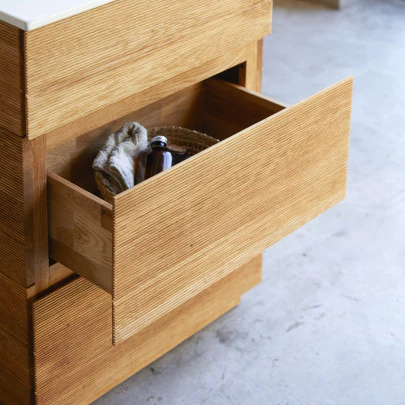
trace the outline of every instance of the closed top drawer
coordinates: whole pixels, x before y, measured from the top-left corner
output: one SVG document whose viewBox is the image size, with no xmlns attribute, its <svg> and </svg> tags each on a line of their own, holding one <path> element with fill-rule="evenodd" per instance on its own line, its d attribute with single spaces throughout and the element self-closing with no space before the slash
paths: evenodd
<svg viewBox="0 0 405 405">
<path fill-rule="evenodd" d="M 113 334 L 115 344 L 119 343 L 183 303 L 342 199 L 345 192 L 351 108 L 352 79 L 349 78 L 293 106 L 288 107 L 233 84 L 212 80 L 198 84 L 136 112 L 132 117 L 147 127 L 177 125 L 193 128 L 220 139 L 220 143 L 174 167 L 115 197 L 113 206 L 94 195 L 91 167 L 84 161 L 93 157 L 106 134 L 95 133 L 78 138 L 69 148 L 69 153 L 77 170 L 75 184 L 67 179 L 72 174 L 49 172 L 49 224 L 51 257 L 110 292 L 113 302 Z"/>
<path fill-rule="evenodd" d="M 24 44 L 27 109 L 27 132 L 30 139 L 46 134 L 63 126 L 68 128 L 85 116 L 102 111 L 113 119 L 120 118 L 120 110 L 115 104 L 138 93 L 166 82 L 175 77 L 190 71 L 234 49 L 256 41 L 269 34 L 271 30 L 272 0 L 205 0 L 193 1 L 189 0 L 175 1 L 149 0 L 116 0 L 105 5 L 26 33 Z"/>
</svg>

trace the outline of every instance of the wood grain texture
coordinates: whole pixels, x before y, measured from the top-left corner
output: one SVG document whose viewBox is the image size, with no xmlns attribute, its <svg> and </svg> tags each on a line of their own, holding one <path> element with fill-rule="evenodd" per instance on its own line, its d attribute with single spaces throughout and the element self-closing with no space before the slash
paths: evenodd
<svg viewBox="0 0 405 405">
<path fill-rule="evenodd" d="M 195 129 L 202 128 L 204 98 L 201 92 L 202 84 L 196 84 L 128 115 L 115 122 L 68 141 L 48 151 L 47 164 L 49 172 L 48 181 L 50 256 L 112 294 L 112 237 L 113 227 L 112 206 L 82 189 L 98 193 L 91 168 L 92 162 L 109 133 L 118 130 L 125 122 L 138 121 L 149 127 L 174 124 Z"/>
<path fill-rule="evenodd" d="M 88 115 L 137 93 L 159 84 L 199 66 L 234 48 L 238 48 L 260 39 L 270 33 L 272 0 L 218 0 L 213 5 L 212 0 L 202 0 L 197 4 L 191 1 L 177 1 L 151 0 L 146 8 L 144 3 L 130 0 L 118 0 L 106 5 L 36 30 L 26 33 L 26 55 L 28 135 L 31 139 Z M 112 119 L 123 116 L 116 110 Z M 128 21 L 137 21 L 133 25 Z"/>
<path fill-rule="evenodd" d="M 38 291 L 44 290 L 50 285 L 49 272 L 48 237 L 47 212 L 47 189 L 46 184 L 47 180 L 46 163 L 46 139 L 43 137 L 30 141 L 25 138 L 22 143 L 23 149 L 24 201 L 25 250 L 26 262 L 26 285 L 29 286 L 35 284 Z"/>
<path fill-rule="evenodd" d="M 30 403 L 31 391 L 31 372 L 29 356 L 29 327 L 28 304 L 26 300 L 26 291 L 24 287 L 18 285 L 4 275 L 0 273 L 0 403 L 16 405 L 25 405 Z"/>
<path fill-rule="evenodd" d="M 241 65 L 239 75 L 239 80 L 238 84 L 250 90 L 257 92 L 262 92 L 262 77 L 263 55 L 263 38 L 258 41 L 253 43 L 246 47 L 245 47 L 247 55 L 246 56 L 246 61 Z"/>
<path fill-rule="evenodd" d="M 35 332 L 36 386 L 36 395 L 37 405 L 79 404 L 88 404 L 164 354 L 235 306 L 243 294 L 261 281 L 261 255 L 185 303 L 181 306 L 119 346 L 111 346 L 111 333 L 112 321 L 111 296 L 84 279 L 74 281 L 48 296 L 34 303 L 33 311 Z"/>
<path fill-rule="evenodd" d="M 126 123 L 137 120 L 147 127 L 175 124 L 191 128 L 202 128 L 202 119 L 203 101 L 200 92 L 203 85 L 199 83 L 188 87 L 166 97 L 153 102 L 102 126 L 97 126 L 91 131 L 82 131 L 81 135 L 63 142 L 54 144 L 54 139 L 48 139 L 47 166 L 49 172 L 53 172 L 81 187 L 93 193 L 98 193 L 91 167 L 95 157 L 108 136 L 112 133 L 117 131 Z"/>
<path fill-rule="evenodd" d="M 82 135 L 91 133 L 98 136 L 101 134 L 108 134 L 117 130 L 125 123 L 134 119 L 134 113 L 151 104 L 157 102 L 194 84 L 209 78 L 225 70 L 229 69 L 255 57 L 254 51 L 257 45 L 255 41 L 253 44 L 228 50 L 214 59 L 202 64 L 156 85 L 151 86 L 144 90 L 133 94 L 126 98 L 79 118 L 65 125 L 61 125 L 46 134 L 48 150 L 60 149 L 61 144 L 66 145 L 66 141 L 70 139 L 74 145 L 78 134 Z M 241 81 L 236 83 L 242 84 L 246 79 L 246 68 L 241 74 Z M 68 155 L 59 153 L 58 159 L 64 159 Z M 256 74 L 256 72 L 249 70 L 249 74 Z M 52 163 L 57 164 L 57 162 L 54 158 Z M 258 64 L 253 60 L 250 64 Z M 56 171 L 50 166 L 50 170 Z M 96 148 L 97 144 L 93 146 Z"/>
<path fill-rule="evenodd" d="M 48 151 L 47 161 L 50 172 L 48 180 L 50 256 L 112 294 L 112 274 L 113 270 L 112 253 L 112 234 L 114 230 L 111 206 L 82 189 L 83 188 L 91 192 L 97 192 L 91 167 L 94 158 L 109 133 L 105 128 L 99 129 L 70 140 Z M 228 120 L 233 123 L 230 128 L 216 128 L 207 121 L 215 122 L 211 116 L 205 116 L 204 111 L 209 111 L 209 107 L 215 104 L 215 90 L 209 92 L 205 83 L 199 83 L 156 102 L 120 119 L 111 129 L 116 130 L 124 123 L 130 121 L 138 121 L 149 128 L 165 125 L 177 125 L 209 132 L 219 137 L 226 137 L 282 109 L 277 103 L 251 97 L 246 103 L 252 107 L 241 113 L 238 120 L 234 120 L 232 110 L 221 122 Z M 224 109 L 220 105 L 219 112 Z M 83 209 L 86 205 L 90 209 Z"/>
<path fill-rule="evenodd" d="M 107 291 L 112 292 L 112 235 L 110 227 L 112 222 L 112 206 L 55 174 L 49 172 L 48 177 L 49 221 L 49 236 L 50 240 L 49 253 L 52 258 L 85 277 Z M 105 220 L 106 215 L 110 217 L 110 221 Z"/>
<path fill-rule="evenodd" d="M 268 247 L 343 199 L 345 194 L 351 110 L 352 79 L 347 79 L 240 132 L 237 136 L 231 137 L 175 167 L 117 196 L 114 202 L 114 218 L 115 224 L 114 247 L 114 343 L 118 344 L 144 328 L 226 275 Z M 249 100 L 262 98 L 234 85 L 219 83 L 220 92 L 214 92 L 220 103 L 233 113 L 235 120 L 246 119 L 251 114 Z M 242 158 L 243 164 L 234 164 Z"/>
<path fill-rule="evenodd" d="M 236 85 L 211 80 L 192 87 L 144 108 L 131 116 L 147 126 L 188 124 L 224 141 L 164 173 L 116 197 L 113 209 L 114 221 L 112 237 L 103 230 L 105 238 L 100 238 L 102 200 L 56 175 L 50 174 L 50 226 L 52 238 L 51 251 L 54 258 L 111 293 L 111 284 L 100 283 L 97 279 L 113 273 L 114 325 L 115 343 L 120 343 L 200 292 L 343 198 L 345 192 L 352 80 L 348 79 L 290 108 Z M 96 133 L 74 143 L 74 162 L 82 167 L 80 155 L 88 159 L 93 137 L 98 140 Z M 74 231 L 74 205 L 73 200 L 98 209 L 82 210 L 80 233 Z M 110 259 L 95 263 L 94 258 L 105 257 L 105 249 L 113 238 L 112 269 Z M 87 241 L 81 251 L 75 247 L 77 242 Z M 244 165 L 235 164 L 243 156 Z M 66 173 L 65 162 L 59 170 Z"/>
<path fill-rule="evenodd" d="M 30 321 L 26 286 L 32 285 L 37 277 L 41 285 L 42 276 L 47 274 L 48 264 L 46 213 L 45 176 L 45 139 L 39 139 L 31 142 L 0 128 L 0 167 L 3 178 L 0 195 L 0 367 L 0 403 L 24 405 L 30 403 L 32 393 L 30 353 Z"/>
<path fill-rule="evenodd" d="M 25 251 L 24 186 L 23 145 L 23 140 L 19 138 L 7 131 L 0 129 L 0 167 L 3 179 L 1 186 L 0 199 L 0 272 L 8 277 L 20 286 L 24 286 L 28 285 L 26 273 L 27 265 Z"/>
<path fill-rule="evenodd" d="M 0 196 L 0 254 L 2 258 L 0 265 L 0 272 L 4 274 L 18 284 L 25 287 L 34 284 L 37 278 L 38 283 L 47 283 L 48 263 L 46 210 L 47 202 L 46 198 L 45 139 L 30 141 L 26 138 L 20 138 L 0 129 L 0 167 L 3 177 Z"/>
<path fill-rule="evenodd" d="M 13 134 L 21 136 L 25 136 L 25 111 L 24 82 L 23 78 L 24 74 L 23 55 L 23 32 L 17 28 L 4 22 L 0 21 L 0 127 L 9 131 Z"/>
<path fill-rule="evenodd" d="M 55 286 L 70 279 L 75 276 L 74 272 L 59 263 L 53 263 L 49 268 L 49 281 L 48 285 L 44 285 L 40 286 L 35 284 L 28 288 L 27 289 L 27 299 L 31 300 L 39 296 L 44 294 L 44 292 L 49 292 L 49 288 L 56 288 Z"/>
<path fill-rule="evenodd" d="M 0 327 L 0 403 L 6 405 L 30 405 L 33 392 L 31 381 L 29 354 L 29 349 L 24 345 L 11 336 Z"/>
<path fill-rule="evenodd" d="M 24 345 L 28 345 L 28 305 L 26 299 L 26 289 L 16 284 L 7 277 L 0 273 L 0 329 L 4 330 L 15 339 Z"/>
</svg>

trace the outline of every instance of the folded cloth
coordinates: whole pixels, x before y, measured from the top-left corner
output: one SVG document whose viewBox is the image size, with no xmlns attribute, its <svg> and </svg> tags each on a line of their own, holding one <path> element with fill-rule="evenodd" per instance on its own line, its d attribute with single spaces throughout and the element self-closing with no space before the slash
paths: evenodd
<svg viewBox="0 0 405 405">
<path fill-rule="evenodd" d="M 127 190 L 135 185 L 135 162 L 140 153 L 146 151 L 149 147 L 147 134 L 147 130 L 138 123 L 134 122 L 125 125 L 117 132 L 110 135 L 96 157 L 93 163 L 93 169 L 99 171 L 103 178 L 103 184 L 107 186 L 114 194 L 118 194 L 123 191 Z"/>
</svg>

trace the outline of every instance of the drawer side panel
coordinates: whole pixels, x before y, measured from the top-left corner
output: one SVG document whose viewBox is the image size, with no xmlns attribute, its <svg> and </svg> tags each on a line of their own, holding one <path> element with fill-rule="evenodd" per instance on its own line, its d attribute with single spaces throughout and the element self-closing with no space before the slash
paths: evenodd
<svg viewBox="0 0 405 405">
<path fill-rule="evenodd" d="M 17 28 L 4 22 L 0 21 L 0 128 L 3 128 L 11 132 L 10 136 L 16 135 L 25 136 L 25 120 L 23 66 L 23 40 L 23 32 Z"/>
<path fill-rule="evenodd" d="M 110 223 L 112 219 L 111 205 L 96 197 L 50 171 L 48 175 L 49 228 L 49 256 L 92 282 L 111 294 L 112 290 L 112 232 Z"/>
</svg>

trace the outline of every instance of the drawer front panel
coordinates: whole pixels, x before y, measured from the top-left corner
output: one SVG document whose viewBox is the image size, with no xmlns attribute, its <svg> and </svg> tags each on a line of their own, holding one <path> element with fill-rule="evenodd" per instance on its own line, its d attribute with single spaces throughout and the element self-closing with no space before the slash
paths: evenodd
<svg viewBox="0 0 405 405">
<path fill-rule="evenodd" d="M 31 139 L 83 118 L 83 112 L 89 115 L 130 96 L 180 75 L 236 48 L 241 47 L 262 38 L 270 33 L 272 0 L 221 0 L 179 1 L 151 0 L 146 8 L 142 1 L 118 0 L 106 5 L 27 33 L 26 38 L 27 97 L 28 107 L 28 135 Z M 117 109 L 111 119 L 121 117 Z"/>
<path fill-rule="evenodd" d="M 344 198 L 345 193 L 351 109 L 352 79 L 347 79 L 310 98 L 257 123 L 170 170 L 116 197 L 114 207 L 113 271 L 113 323 L 115 344 L 121 342 L 180 305 L 276 242 Z M 213 83 L 209 87 L 217 86 L 219 98 L 211 107 L 233 113 L 235 121 L 256 117 L 257 111 L 273 108 L 272 103 L 259 95 L 229 84 Z M 229 129 L 218 120 L 216 124 L 217 131 Z"/>
<path fill-rule="evenodd" d="M 101 290 L 82 278 L 75 280 L 41 299 L 33 303 L 35 367 L 36 405 L 72 404 L 89 404 L 113 387 L 119 384 L 182 342 L 233 307 L 239 302 L 241 295 L 259 283 L 261 279 L 261 257 L 257 257 L 154 323 L 119 346 L 112 346 L 112 322 L 111 296 Z"/>
</svg>

